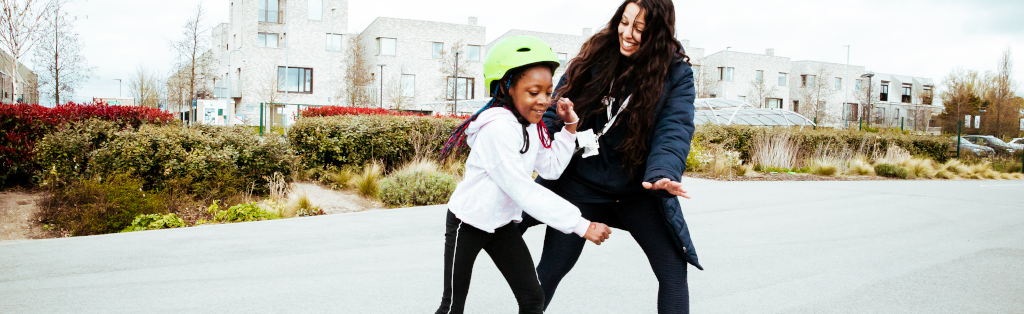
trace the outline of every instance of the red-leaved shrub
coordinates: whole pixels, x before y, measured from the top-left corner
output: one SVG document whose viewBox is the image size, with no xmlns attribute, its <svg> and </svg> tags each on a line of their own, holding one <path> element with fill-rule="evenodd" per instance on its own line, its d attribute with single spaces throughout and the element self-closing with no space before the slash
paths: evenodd
<svg viewBox="0 0 1024 314">
<path fill-rule="evenodd" d="M 104 103 L 94 104 L 80 104 L 70 103 L 50 108 L 38 105 L 18 103 L 20 104 L 0 104 L 0 129 L 2 133 L 0 139 L 0 187 L 29 184 L 32 175 L 38 170 L 38 166 L 34 161 L 35 144 L 46 135 L 67 123 L 93 118 L 115 122 L 122 126 L 138 126 L 145 123 L 158 124 L 168 124 L 174 120 L 173 114 L 157 109 L 140 107 L 110 106 Z"/>
<path fill-rule="evenodd" d="M 393 110 L 376 108 L 347 107 L 339 106 L 326 106 L 324 107 L 312 107 L 301 111 L 301 117 L 322 117 L 329 116 L 352 115 L 378 115 L 401 116 L 424 116 L 423 114 L 408 112 L 402 112 Z M 466 116 L 439 115 L 430 117 L 447 118 L 455 118 L 464 119 L 470 116 Z"/>
</svg>

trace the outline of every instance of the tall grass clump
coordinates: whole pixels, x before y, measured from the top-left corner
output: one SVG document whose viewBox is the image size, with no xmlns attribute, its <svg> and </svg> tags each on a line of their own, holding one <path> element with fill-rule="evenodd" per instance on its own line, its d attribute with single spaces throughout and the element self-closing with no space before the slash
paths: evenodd
<svg viewBox="0 0 1024 314">
<path fill-rule="evenodd" d="M 877 164 L 875 167 L 875 172 L 880 176 L 892 178 L 906 179 L 910 179 L 911 175 L 909 171 L 905 168 L 899 165 L 889 164 Z"/>
<path fill-rule="evenodd" d="M 826 176 L 836 176 L 843 172 L 847 172 L 855 153 L 849 146 L 843 145 L 841 148 L 829 142 L 824 144 L 819 145 L 816 150 L 815 155 L 809 162 L 811 173 Z"/>
<path fill-rule="evenodd" d="M 789 131 L 772 134 L 757 134 L 754 138 L 751 149 L 751 162 L 755 165 L 764 168 L 780 168 L 789 169 L 796 168 L 801 146 Z"/>
<path fill-rule="evenodd" d="M 871 176 L 876 174 L 873 167 L 864 155 L 859 155 L 850 161 L 850 165 L 847 173 L 856 175 Z"/>
<path fill-rule="evenodd" d="M 383 166 L 377 162 L 373 162 L 365 165 L 361 173 L 357 175 L 353 178 L 353 184 L 359 194 L 365 197 L 373 198 L 377 198 L 380 191 L 380 185 L 383 174 Z"/>
<path fill-rule="evenodd" d="M 905 161 L 902 165 L 908 170 L 912 177 L 921 178 L 932 178 L 936 176 L 937 172 L 934 161 L 930 159 L 914 158 Z"/>
</svg>

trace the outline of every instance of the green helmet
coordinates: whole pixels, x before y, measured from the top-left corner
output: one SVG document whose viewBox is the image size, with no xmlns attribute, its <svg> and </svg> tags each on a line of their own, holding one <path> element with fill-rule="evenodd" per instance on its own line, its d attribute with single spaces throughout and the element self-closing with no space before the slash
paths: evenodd
<svg viewBox="0 0 1024 314">
<path fill-rule="evenodd" d="M 539 63 L 546 63 L 550 65 L 553 73 L 560 65 L 557 56 L 551 47 L 541 39 L 530 36 L 517 36 L 503 39 L 490 49 L 484 64 L 484 73 L 485 85 L 488 89 L 488 93 L 494 98 L 495 83 L 503 78 L 512 69 Z"/>
</svg>

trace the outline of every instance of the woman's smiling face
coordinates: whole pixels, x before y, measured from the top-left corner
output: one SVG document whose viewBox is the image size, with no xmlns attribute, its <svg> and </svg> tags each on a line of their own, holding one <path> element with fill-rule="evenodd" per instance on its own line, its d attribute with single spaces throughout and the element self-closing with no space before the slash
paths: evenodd
<svg viewBox="0 0 1024 314">
<path fill-rule="evenodd" d="M 621 54 L 628 57 L 635 53 L 638 49 L 641 42 L 641 34 L 645 26 L 645 22 L 642 10 L 636 3 L 628 3 L 621 18 L 618 28 L 619 41 Z"/>
</svg>

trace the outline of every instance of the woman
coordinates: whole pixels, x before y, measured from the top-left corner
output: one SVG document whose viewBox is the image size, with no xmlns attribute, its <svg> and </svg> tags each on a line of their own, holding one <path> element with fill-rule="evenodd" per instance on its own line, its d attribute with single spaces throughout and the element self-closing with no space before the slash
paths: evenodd
<svg viewBox="0 0 1024 314">
<path fill-rule="evenodd" d="M 694 130 L 694 98 L 693 73 L 680 43 L 674 38 L 675 12 L 671 0 L 626 0 L 619 8 L 606 28 L 593 36 L 584 44 L 579 55 L 571 62 L 556 89 L 557 97 L 572 98 L 582 119 L 578 122 L 577 142 L 580 148 L 561 177 L 556 181 L 537 180 L 579 208 L 586 220 L 603 222 L 612 227 L 629 231 L 646 254 L 659 281 L 658 313 L 687 313 L 689 309 L 687 281 L 687 262 L 701 269 L 683 217 L 677 196 L 689 198 L 680 183 Z M 584 246 L 584 239 L 548 228 L 541 259 L 537 271 L 545 296 L 545 308 L 552 299 L 559 282 L 574 266 Z M 563 127 L 552 107 L 544 116 L 552 133 Z M 521 232 L 539 223 L 528 216 L 519 226 Z"/>
</svg>

